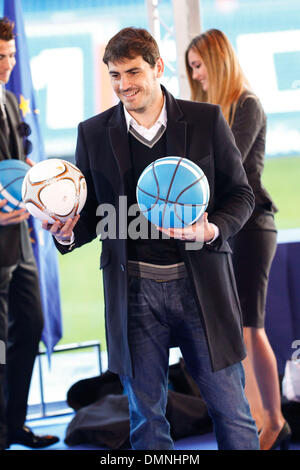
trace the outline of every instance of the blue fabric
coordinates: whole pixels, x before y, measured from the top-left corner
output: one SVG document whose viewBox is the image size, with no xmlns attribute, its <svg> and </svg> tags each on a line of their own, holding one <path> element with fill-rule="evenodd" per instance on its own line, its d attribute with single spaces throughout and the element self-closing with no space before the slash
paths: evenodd
<svg viewBox="0 0 300 470">
<path fill-rule="evenodd" d="M 207 343 L 193 295 L 190 288 L 188 278 L 166 282 L 158 282 L 147 279 L 130 278 L 129 285 L 128 335 L 133 364 L 133 378 L 123 376 L 121 379 L 129 399 L 131 430 L 131 444 L 134 449 L 170 450 L 174 448 L 170 433 L 169 424 L 165 417 L 168 382 L 169 345 L 175 341 L 179 346 L 188 369 L 199 387 L 214 423 L 219 449 L 258 449 L 259 445 L 256 427 L 250 413 L 249 406 L 244 393 L 244 373 L 241 362 L 216 372 L 212 372 Z"/>
<path fill-rule="evenodd" d="M 52 236 L 41 228 L 41 222 L 31 216 L 29 220 L 30 236 L 32 241 L 33 249 L 39 273 L 40 286 L 44 318 L 44 329 L 42 335 L 42 339 L 46 347 L 49 355 L 52 352 L 53 348 L 62 336 L 62 328 L 57 251 L 53 242 Z M 33 145 L 33 151 L 30 156 L 33 161 L 38 162 L 44 160 L 46 157 L 44 152 L 43 143 L 38 120 L 38 111 L 35 102 L 34 91 L 32 83 L 29 58 L 27 47 L 20 0 L 5 0 L 4 7 L 4 15 L 15 23 L 16 61 L 16 65 L 12 73 L 8 84 L 6 88 L 11 91 L 16 95 L 20 105 L 21 118 L 30 126 L 31 131 L 30 139 Z M 27 103 L 24 108 L 23 103 Z"/>
</svg>

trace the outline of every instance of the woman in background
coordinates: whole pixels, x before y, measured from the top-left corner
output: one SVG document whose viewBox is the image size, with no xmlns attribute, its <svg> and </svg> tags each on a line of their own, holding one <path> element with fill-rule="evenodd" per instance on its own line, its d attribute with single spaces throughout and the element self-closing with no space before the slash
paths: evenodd
<svg viewBox="0 0 300 470">
<path fill-rule="evenodd" d="M 232 241 L 233 261 L 243 317 L 244 336 L 248 357 L 243 361 L 246 379 L 245 392 L 259 432 L 261 449 L 265 450 L 277 447 L 287 448 L 291 431 L 281 412 L 281 401 L 276 359 L 267 337 L 264 327 L 265 319 L 265 309 L 268 279 L 272 261 L 276 250 L 276 229 L 273 215 L 277 210 L 270 196 L 262 185 L 261 180 L 264 164 L 266 124 L 266 117 L 260 102 L 251 89 L 242 71 L 234 50 L 225 34 L 218 30 L 212 28 L 192 40 L 186 52 L 186 68 L 191 90 L 191 100 L 219 104 L 235 138 L 236 144 L 240 151 L 247 176 L 255 196 L 255 209 L 250 219 Z"/>
</svg>

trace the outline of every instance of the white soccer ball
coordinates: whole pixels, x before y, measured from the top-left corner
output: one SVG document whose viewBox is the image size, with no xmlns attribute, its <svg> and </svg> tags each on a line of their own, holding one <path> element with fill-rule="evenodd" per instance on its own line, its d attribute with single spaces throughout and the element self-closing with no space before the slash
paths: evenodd
<svg viewBox="0 0 300 470">
<path fill-rule="evenodd" d="M 35 217 L 41 220 L 46 220 L 50 223 L 57 221 L 65 222 L 69 218 L 79 214 L 85 203 L 87 195 L 87 187 L 85 178 L 79 169 L 74 165 L 67 161 L 55 158 L 42 161 L 36 164 L 27 172 L 22 185 L 22 198 L 28 212 Z"/>
</svg>

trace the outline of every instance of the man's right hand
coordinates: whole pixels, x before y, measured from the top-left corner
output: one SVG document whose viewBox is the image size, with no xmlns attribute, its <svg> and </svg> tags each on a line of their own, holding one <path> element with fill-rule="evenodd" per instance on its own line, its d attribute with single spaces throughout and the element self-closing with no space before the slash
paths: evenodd
<svg viewBox="0 0 300 470">
<path fill-rule="evenodd" d="M 14 210 L 8 213 L 0 211 L 0 226 L 5 226 L 18 224 L 23 221 L 28 219 L 30 215 L 26 210 L 27 209 L 17 209 L 19 210 Z M 7 200 L 4 200 L 0 201 L 0 209 L 6 205 L 7 204 Z"/>
<path fill-rule="evenodd" d="M 45 230 L 49 231 L 57 240 L 58 241 L 67 242 L 71 240 L 72 238 L 73 229 L 78 221 L 80 217 L 80 215 L 78 215 L 73 218 L 68 219 L 63 225 L 63 223 L 58 221 L 52 224 L 48 223 L 47 221 L 43 221 L 42 226 Z"/>
</svg>

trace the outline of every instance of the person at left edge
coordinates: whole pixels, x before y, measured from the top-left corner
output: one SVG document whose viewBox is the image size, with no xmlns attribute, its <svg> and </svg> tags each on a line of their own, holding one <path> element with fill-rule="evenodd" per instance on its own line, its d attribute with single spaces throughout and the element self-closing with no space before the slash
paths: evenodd
<svg viewBox="0 0 300 470">
<path fill-rule="evenodd" d="M 15 442 L 33 448 L 46 447 L 60 440 L 55 436 L 36 436 L 25 424 L 28 396 L 33 367 L 43 327 L 43 316 L 40 297 L 38 275 L 29 236 L 28 226 L 26 221 L 29 215 L 23 208 L 7 213 L 0 211 L 0 339 L 6 346 L 5 360 L 1 360 L 0 369 L 0 449 L 5 449 Z M 15 95 L 4 88 L 16 63 L 15 56 L 14 24 L 6 18 L 0 18 L 0 101 L 0 161 L 13 158 L 25 161 L 26 157 L 23 140 L 22 129 L 26 123 L 21 123 L 17 99 Z M 5 200 L 0 203 L 0 208 L 6 205 Z"/>
</svg>

